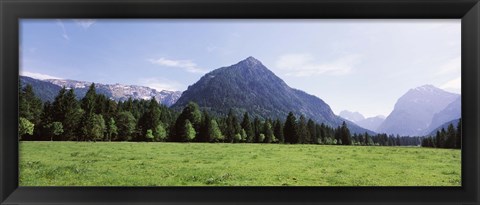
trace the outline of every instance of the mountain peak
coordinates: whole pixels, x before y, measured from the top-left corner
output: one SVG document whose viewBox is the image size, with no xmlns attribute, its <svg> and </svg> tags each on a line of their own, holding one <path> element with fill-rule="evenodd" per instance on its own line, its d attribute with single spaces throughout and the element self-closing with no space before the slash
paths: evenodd
<svg viewBox="0 0 480 205">
<path fill-rule="evenodd" d="M 260 61 L 255 58 L 251 56 L 250 56 L 245 59 L 239 62 L 238 64 L 242 64 L 247 66 L 250 67 L 254 67 L 258 65 L 263 65 Z"/>
<path fill-rule="evenodd" d="M 430 84 L 425 84 L 427 85 L 420 86 L 416 88 L 415 88 L 412 90 L 419 91 L 431 91 L 440 90 L 440 89 Z"/>
</svg>

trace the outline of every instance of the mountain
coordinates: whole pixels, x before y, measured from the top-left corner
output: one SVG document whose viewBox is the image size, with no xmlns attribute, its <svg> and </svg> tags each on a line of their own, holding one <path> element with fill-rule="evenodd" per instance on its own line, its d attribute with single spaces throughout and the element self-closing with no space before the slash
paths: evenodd
<svg viewBox="0 0 480 205">
<path fill-rule="evenodd" d="M 343 121 L 343 119 L 335 115 L 329 106 L 324 101 L 317 97 L 296 89 L 290 87 L 259 61 L 251 56 L 236 64 L 226 67 L 219 68 L 206 74 L 195 83 L 189 87 L 172 107 L 180 109 L 186 105 L 190 101 L 196 102 L 201 108 L 209 110 L 211 113 L 224 115 L 232 108 L 239 117 L 245 111 L 252 115 L 251 117 L 268 118 L 276 118 L 285 119 L 289 111 L 291 111 L 298 115 L 302 114 L 311 119 L 319 123 L 324 123 L 331 126 L 339 126 Z M 359 127 L 348 121 L 348 126 L 352 132 L 372 132 Z"/>
<path fill-rule="evenodd" d="M 435 129 L 439 127 L 443 124 L 450 121 L 461 118 L 461 97 L 459 96 L 456 100 L 449 104 L 446 108 L 439 112 L 434 115 L 429 127 L 427 130 L 428 131 L 424 134 L 427 134 L 431 132 Z"/>
<path fill-rule="evenodd" d="M 385 117 L 381 115 L 373 117 L 367 118 L 366 118 L 355 123 L 361 127 L 374 131 L 376 131 L 381 124 L 382 124 L 385 119 Z"/>
<path fill-rule="evenodd" d="M 339 113 L 339 116 L 343 118 L 351 121 L 355 123 L 365 119 L 365 117 L 361 114 L 358 112 L 353 112 L 346 110 L 344 110 Z"/>
<path fill-rule="evenodd" d="M 358 112 L 354 112 L 346 110 L 344 110 L 339 113 L 339 116 L 343 118 L 351 121 L 361 127 L 370 130 L 375 131 L 385 119 L 385 117 L 381 115 L 375 116 L 376 117 L 365 118 L 362 114 Z"/>
<path fill-rule="evenodd" d="M 124 101 L 131 97 L 133 99 L 150 99 L 153 97 L 160 103 L 169 106 L 175 103 L 181 95 L 181 91 L 168 91 L 166 90 L 158 91 L 149 87 L 133 85 L 111 84 L 105 84 L 95 83 L 97 93 L 103 94 L 109 98 L 118 101 Z M 36 95 L 40 97 L 42 101 L 53 101 L 59 90 L 64 86 L 68 89 L 74 89 L 78 99 L 83 98 L 92 82 L 90 82 L 62 79 L 54 79 L 40 80 L 24 76 L 20 76 L 20 82 L 23 84 L 31 84 Z"/>
<path fill-rule="evenodd" d="M 444 91 L 431 85 L 425 85 L 410 90 L 398 99 L 392 112 L 379 127 L 376 131 L 389 134 L 398 134 L 404 136 L 419 136 L 425 133 L 430 125 L 435 114 L 441 111 L 460 96 L 460 95 Z"/>
<path fill-rule="evenodd" d="M 61 89 L 61 87 L 52 83 L 25 76 L 20 76 L 19 78 L 21 86 L 23 87 L 27 84 L 31 85 L 36 96 L 38 97 L 44 102 L 48 101 L 53 102 L 53 101 L 55 97 Z"/>
<path fill-rule="evenodd" d="M 459 117 L 458 119 L 456 119 L 446 122 L 432 130 L 427 134 L 425 135 L 428 136 L 435 136 L 437 131 L 440 131 L 443 127 L 443 129 L 447 130 L 449 125 L 452 124 L 456 128 L 460 119 Z"/>
</svg>

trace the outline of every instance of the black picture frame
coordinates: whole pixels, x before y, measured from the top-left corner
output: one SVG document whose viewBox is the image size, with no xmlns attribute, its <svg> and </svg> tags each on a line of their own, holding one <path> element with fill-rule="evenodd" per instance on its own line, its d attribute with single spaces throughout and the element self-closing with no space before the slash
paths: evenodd
<svg viewBox="0 0 480 205">
<path fill-rule="evenodd" d="M 0 34 L 0 63 L 0 200 L 1 204 L 302 204 L 466 204 L 479 204 L 480 143 L 479 138 L 480 72 L 480 0 L 315 0 L 311 1 L 301 0 L 170 0 L 62 0 L 0 0 Z M 456 187 L 18 187 L 18 140 L 17 135 L 18 117 L 19 37 L 19 22 L 21 18 L 201 18 L 214 19 L 218 18 L 275 19 L 281 18 L 294 19 L 334 18 L 341 19 L 444 19 L 452 18 L 461 19 L 462 111 L 462 131 L 463 135 L 462 156 L 462 187 Z"/>
</svg>

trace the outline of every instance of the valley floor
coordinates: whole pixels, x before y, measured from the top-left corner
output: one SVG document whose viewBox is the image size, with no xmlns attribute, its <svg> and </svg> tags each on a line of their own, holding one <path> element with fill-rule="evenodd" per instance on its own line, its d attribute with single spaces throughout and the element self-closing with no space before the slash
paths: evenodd
<svg viewBox="0 0 480 205">
<path fill-rule="evenodd" d="M 414 147 L 379 147 L 269 144 L 234 144 L 180 143 L 89 142 L 20 142 L 20 179 L 20 186 L 205 186 L 328 186 L 461 186 L 461 150 L 437 149 Z"/>
</svg>

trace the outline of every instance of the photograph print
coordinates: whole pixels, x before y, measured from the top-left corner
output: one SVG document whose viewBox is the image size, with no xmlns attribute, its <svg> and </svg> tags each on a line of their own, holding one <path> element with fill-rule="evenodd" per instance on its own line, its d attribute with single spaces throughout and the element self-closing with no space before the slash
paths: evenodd
<svg viewBox="0 0 480 205">
<path fill-rule="evenodd" d="M 20 35 L 18 132 L 19 148 L 19 186 L 327 186 L 462 186 L 461 153 L 461 21 L 440 19 L 410 20 L 284 20 L 136 19 L 20 19 Z"/>
</svg>

